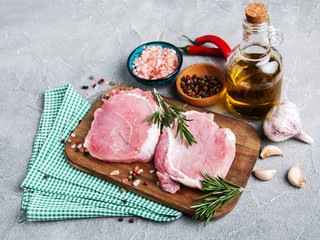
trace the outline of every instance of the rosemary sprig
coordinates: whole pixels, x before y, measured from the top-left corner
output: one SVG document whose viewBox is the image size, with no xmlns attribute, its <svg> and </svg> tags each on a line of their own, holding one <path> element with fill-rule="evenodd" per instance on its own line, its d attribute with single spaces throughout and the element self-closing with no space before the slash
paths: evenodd
<svg viewBox="0 0 320 240">
<path fill-rule="evenodd" d="M 218 208 L 222 208 L 235 198 L 239 194 L 244 190 L 242 187 L 230 182 L 225 179 L 221 177 L 214 178 L 214 177 L 207 173 L 203 173 L 200 169 L 200 172 L 205 179 L 201 181 L 203 186 L 201 190 L 210 192 L 194 200 L 204 199 L 203 202 L 199 202 L 189 208 L 197 208 L 195 214 L 193 218 L 202 220 L 206 217 L 205 227 L 207 225 L 212 217 L 215 213 Z"/>
<path fill-rule="evenodd" d="M 186 104 L 181 108 L 177 105 L 168 101 L 163 99 L 161 95 L 154 89 L 154 99 L 159 107 L 159 110 L 151 115 L 144 120 L 150 124 L 157 124 L 157 125 L 161 132 L 164 126 L 169 127 L 173 129 L 175 126 L 175 118 L 177 121 L 177 129 L 175 137 L 180 135 L 181 143 L 183 143 L 183 138 L 185 138 L 187 142 L 187 146 L 197 142 L 192 134 L 186 127 L 190 127 L 185 122 L 193 120 L 187 119 L 183 112 L 186 112 L 185 108 L 187 104 Z"/>
</svg>

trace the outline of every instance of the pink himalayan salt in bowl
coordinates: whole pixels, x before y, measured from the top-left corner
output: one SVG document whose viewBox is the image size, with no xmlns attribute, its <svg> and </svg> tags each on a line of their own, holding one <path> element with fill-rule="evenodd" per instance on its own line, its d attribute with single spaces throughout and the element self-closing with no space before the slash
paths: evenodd
<svg viewBox="0 0 320 240">
<path fill-rule="evenodd" d="M 167 84 L 177 76 L 180 70 L 182 63 L 182 55 L 180 51 L 173 45 L 169 43 L 163 42 L 151 42 L 142 45 L 136 48 L 130 55 L 128 59 L 127 66 L 130 74 L 139 82 L 143 84 L 150 85 L 162 85 Z"/>
</svg>

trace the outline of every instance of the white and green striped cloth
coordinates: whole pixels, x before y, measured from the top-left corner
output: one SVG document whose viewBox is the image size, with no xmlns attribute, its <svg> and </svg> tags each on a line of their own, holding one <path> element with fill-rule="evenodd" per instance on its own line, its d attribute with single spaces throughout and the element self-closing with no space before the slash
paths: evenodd
<svg viewBox="0 0 320 240">
<path fill-rule="evenodd" d="M 90 104 L 79 95 L 69 84 L 46 91 L 45 96 L 44 110 L 41 118 L 38 132 L 36 136 L 33 153 L 31 157 L 28 173 L 22 185 L 25 191 L 22 208 L 27 214 L 28 221 L 42 221 L 94 217 L 121 216 L 138 216 L 158 221 L 170 221 L 180 217 L 183 213 L 157 203 L 128 191 L 121 193 L 119 187 L 81 171 L 71 166 L 67 161 L 64 152 L 64 144 L 60 143 L 61 139 L 67 139 L 71 132 L 90 109 Z"/>
</svg>

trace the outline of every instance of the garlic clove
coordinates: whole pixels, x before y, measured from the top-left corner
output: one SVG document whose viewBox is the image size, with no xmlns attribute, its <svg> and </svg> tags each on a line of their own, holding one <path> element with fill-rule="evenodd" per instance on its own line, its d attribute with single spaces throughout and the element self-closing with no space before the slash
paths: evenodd
<svg viewBox="0 0 320 240">
<path fill-rule="evenodd" d="M 277 171 L 274 169 L 266 169 L 264 170 L 254 170 L 253 172 L 254 176 L 261 180 L 266 181 L 267 181 L 273 178 L 275 175 Z"/>
<path fill-rule="evenodd" d="M 270 156 L 276 156 L 274 155 L 284 156 L 284 155 L 283 151 L 279 148 L 273 145 L 267 145 L 269 146 L 265 146 L 262 150 L 260 154 L 260 157 L 264 159 L 265 158 L 269 157 Z"/>
<path fill-rule="evenodd" d="M 299 188 L 303 187 L 306 182 L 303 178 L 301 173 L 301 169 L 299 164 L 297 164 L 290 168 L 290 169 L 288 173 L 288 179 L 290 183 L 294 186 Z"/>
</svg>

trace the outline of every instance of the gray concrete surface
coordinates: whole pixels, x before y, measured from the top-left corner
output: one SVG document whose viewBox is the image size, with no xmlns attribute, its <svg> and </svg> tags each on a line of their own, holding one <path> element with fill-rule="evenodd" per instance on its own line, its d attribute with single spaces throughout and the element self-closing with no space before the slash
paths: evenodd
<svg viewBox="0 0 320 240">
<path fill-rule="evenodd" d="M 43 106 L 43 93 L 49 88 L 71 83 L 79 93 L 93 103 L 109 86 L 103 85 L 96 91 L 80 89 L 82 85 L 91 83 L 87 78 L 91 75 L 111 81 L 146 88 L 136 82 L 129 76 L 125 65 L 128 55 L 134 48 L 142 43 L 157 40 L 167 41 L 177 45 L 186 45 L 187 41 L 181 37 L 182 33 L 194 37 L 206 34 L 213 34 L 222 37 L 233 47 L 239 43 L 242 35 L 241 25 L 245 6 L 252 1 L 202 0 L 145 1 L 129 0 L 116 1 L 82 0 L 31 1 L 0 0 L 0 74 L 1 86 L 0 103 L 1 109 L 0 124 L 1 128 L 0 135 L 1 162 L 0 169 L 0 239 L 319 239 L 320 231 L 319 207 L 320 197 L 319 171 L 320 113 L 319 103 L 320 29 L 320 1 L 289 0 L 279 1 L 261 1 L 267 3 L 271 24 L 279 27 L 284 31 L 285 41 L 282 48 L 285 79 L 283 90 L 283 99 L 288 99 L 296 104 L 301 112 L 303 129 L 315 139 L 313 146 L 294 140 L 290 140 L 275 144 L 285 152 L 285 157 L 274 157 L 257 161 L 255 169 L 274 168 L 278 170 L 277 174 L 270 182 L 262 182 L 251 176 L 245 191 L 235 209 L 228 215 L 210 223 L 205 229 L 202 222 L 196 222 L 186 215 L 174 222 L 160 223 L 138 218 L 132 225 L 126 220 L 118 223 L 118 218 L 107 218 L 44 222 L 27 222 L 20 211 L 23 192 L 20 185 L 25 176 Z M 307 182 L 304 188 L 298 189 L 291 186 L 288 182 L 286 176 L 288 168 L 300 162 L 303 174 Z M 196 56 L 184 56 L 183 68 L 194 63 L 207 62 L 223 67 L 225 61 L 213 58 Z M 263 146 L 271 143 L 261 132 L 262 121 L 250 122 L 260 134 Z M 158 92 L 171 94 L 178 99 L 173 83 L 167 86 L 158 88 Z M 209 109 L 231 116 L 222 103 Z"/>
</svg>

